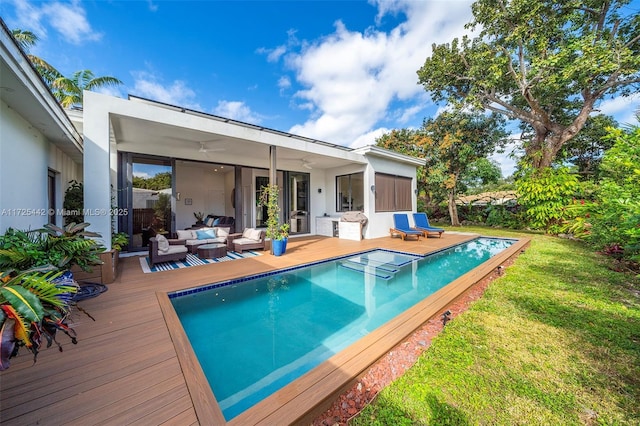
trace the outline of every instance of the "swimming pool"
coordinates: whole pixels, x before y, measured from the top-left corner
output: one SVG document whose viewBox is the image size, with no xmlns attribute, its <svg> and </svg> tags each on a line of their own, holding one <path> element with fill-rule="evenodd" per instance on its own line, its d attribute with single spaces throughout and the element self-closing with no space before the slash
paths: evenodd
<svg viewBox="0 0 640 426">
<path fill-rule="evenodd" d="M 406 253 L 376 250 L 282 271 L 171 293 L 169 297 L 226 419 L 232 418 L 345 348 L 457 278 L 513 244 L 515 240 L 479 238 L 461 245 L 424 257 Z"/>
</svg>

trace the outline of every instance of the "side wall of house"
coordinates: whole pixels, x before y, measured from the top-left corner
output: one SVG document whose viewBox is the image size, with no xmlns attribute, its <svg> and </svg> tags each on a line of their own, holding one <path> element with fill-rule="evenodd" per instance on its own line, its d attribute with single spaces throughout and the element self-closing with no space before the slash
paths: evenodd
<svg viewBox="0 0 640 426">
<path fill-rule="evenodd" d="M 81 180 L 81 167 L 56 147 L 48 142 L 45 137 L 26 120 L 3 102 L 0 102 L 1 111 L 0 116 L 0 233 L 4 233 L 8 227 L 22 230 L 39 228 L 48 222 L 48 210 L 49 206 L 48 183 L 49 170 L 53 171 L 55 176 L 55 204 L 57 210 L 61 210 L 65 190 L 72 179 Z M 59 225 L 63 224 L 62 214 L 56 219 Z"/>
<path fill-rule="evenodd" d="M 389 236 L 389 230 L 393 225 L 393 213 L 411 213 L 416 211 L 417 207 L 417 198 L 415 194 L 417 187 L 416 175 L 417 171 L 416 166 L 397 162 L 382 158 L 373 156 L 367 156 L 370 164 L 365 173 L 365 213 L 369 220 L 369 224 L 365 230 L 365 238 L 375 238 Z M 382 173 L 412 178 L 412 211 L 403 212 L 375 212 L 375 192 L 370 191 L 371 186 L 375 184 L 375 173 Z M 408 222 L 413 225 L 411 215 Z"/>
</svg>

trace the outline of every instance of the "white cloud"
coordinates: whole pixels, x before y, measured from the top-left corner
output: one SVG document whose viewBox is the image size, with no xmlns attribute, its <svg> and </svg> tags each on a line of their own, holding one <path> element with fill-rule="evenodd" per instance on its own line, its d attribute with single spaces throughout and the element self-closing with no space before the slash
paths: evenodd
<svg viewBox="0 0 640 426">
<path fill-rule="evenodd" d="M 296 72 L 296 81 L 304 87 L 295 94 L 295 98 L 300 104 L 313 106 L 314 113 L 310 119 L 291 128 L 290 132 L 336 143 L 351 144 L 362 135 L 366 135 L 380 121 L 392 114 L 406 121 L 420 112 L 424 107 L 424 90 L 418 83 L 417 71 L 431 53 L 431 43 L 445 43 L 465 33 L 464 24 L 471 20 L 470 2 L 413 1 L 409 0 L 392 1 L 377 1 L 379 22 L 386 13 L 404 13 L 408 19 L 387 33 L 371 27 L 363 32 L 351 31 L 340 21 L 336 22 L 334 33 L 320 40 L 309 43 L 302 43 L 299 52 L 287 54 L 286 64 Z M 390 111 L 393 101 L 403 101 L 405 111 Z"/>
<path fill-rule="evenodd" d="M 132 94 L 168 104 L 177 105 L 196 110 L 201 110 L 201 107 L 194 101 L 196 94 L 185 82 L 178 80 L 173 81 L 170 85 L 166 86 L 160 83 L 155 75 L 145 71 L 133 72 L 135 82 Z"/>
<path fill-rule="evenodd" d="M 47 38 L 47 32 L 45 27 L 41 22 L 42 16 L 43 14 L 41 9 L 33 6 L 25 0 L 14 0 L 14 4 L 16 9 L 16 13 L 17 27 L 23 30 L 30 30 L 35 33 L 39 38 Z"/>
<path fill-rule="evenodd" d="M 78 0 L 74 0 L 70 3 L 52 2 L 42 2 L 40 7 L 35 6 L 24 0 L 14 0 L 18 24 L 23 29 L 30 29 L 37 35 L 42 38 L 47 38 L 47 31 L 42 21 L 47 21 L 50 26 L 59 33 L 68 42 L 72 44 L 79 45 L 87 41 L 94 41 L 102 39 L 102 34 L 94 30 L 87 19 L 86 12 Z"/>
<path fill-rule="evenodd" d="M 621 124 L 627 124 L 631 125 L 638 124 L 636 114 L 640 108 L 640 93 L 635 93 L 627 97 L 619 97 L 603 101 L 598 107 L 599 113 L 612 116 Z"/>
<path fill-rule="evenodd" d="M 362 135 L 355 139 L 353 143 L 348 146 L 351 148 L 357 148 L 369 145 L 375 145 L 376 139 L 387 133 L 391 133 L 391 129 L 385 128 L 378 128 Z"/>
<path fill-rule="evenodd" d="M 135 171 L 133 172 L 133 176 L 145 179 L 148 179 L 152 177 L 149 173 L 145 172 Z"/>
<path fill-rule="evenodd" d="M 79 1 L 75 0 L 69 4 L 65 4 L 57 2 L 45 3 L 42 8 L 44 14 L 47 16 L 52 27 L 56 29 L 68 42 L 78 45 L 86 41 L 95 41 L 102 38 L 102 34 L 94 31 L 89 23 L 87 19 L 85 10 L 80 5 Z"/>
<path fill-rule="evenodd" d="M 289 89 L 292 85 L 290 78 L 287 76 L 282 76 L 278 81 L 278 85 L 281 95 L 285 90 Z"/>
<path fill-rule="evenodd" d="M 214 110 L 214 114 L 227 118 L 229 118 L 247 123 L 258 124 L 262 121 L 262 117 L 252 111 L 244 102 L 236 101 L 225 101 L 223 100 L 218 102 L 218 104 Z"/>
</svg>

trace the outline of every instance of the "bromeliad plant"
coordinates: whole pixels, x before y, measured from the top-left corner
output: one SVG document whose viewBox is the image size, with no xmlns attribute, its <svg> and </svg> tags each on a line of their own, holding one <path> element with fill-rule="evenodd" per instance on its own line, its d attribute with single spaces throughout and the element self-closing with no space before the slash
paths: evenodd
<svg viewBox="0 0 640 426">
<path fill-rule="evenodd" d="M 60 330 L 69 336 L 74 344 L 77 343 L 74 330 L 67 326 L 66 321 L 69 314 L 73 295 L 78 291 L 78 285 L 68 273 L 54 270 L 46 271 L 50 267 L 21 272 L 9 271 L 0 274 L 0 371 L 9 368 L 9 359 L 17 354 L 20 347 L 25 346 L 34 354 L 34 363 L 44 339 L 48 348 L 55 342 L 61 352 L 63 347 L 55 339 L 57 330 Z"/>
<path fill-rule="evenodd" d="M 73 298 L 79 287 L 68 270 L 74 265 L 78 265 L 85 270 L 100 263 L 99 253 L 105 249 L 97 241 L 87 237 L 100 237 L 95 233 L 86 231 L 87 223 L 78 224 L 72 223 L 63 228 L 52 225 L 45 225 L 43 229 L 32 231 L 21 231 L 10 229 L 0 237 L 0 371 L 9 368 L 9 359 L 17 354 L 19 348 L 25 345 L 34 355 L 34 363 L 44 340 L 48 348 L 55 342 L 61 352 L 62 346 L 55 340 L 56 332 L 60 330 L 69 336 L 74 344 L 76 343 L 75 333 L 66 323 L 71 308 L 74 303 Z"/>
</svg>

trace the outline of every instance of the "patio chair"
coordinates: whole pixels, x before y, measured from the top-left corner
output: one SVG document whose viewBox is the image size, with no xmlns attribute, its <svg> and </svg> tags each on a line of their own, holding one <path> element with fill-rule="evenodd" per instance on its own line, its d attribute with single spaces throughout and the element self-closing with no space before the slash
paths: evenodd
<svg viewBox="0 0 640 426">
<path fill-rule="evenodd" d="M 404 241 L 407 237 L 411 236 L 411 237 L 415 236 L 418 241 L 420 237 L 425 234 L 421 231 L 410 228 L 407 214 L 393 214 L 394 222 L 394 227 L 390 229 L 391 237 L 400 236 Z"/>
<path fill-rule="evenodd" d="M 238 239 L 235 235 L 232 241 L 233 245 L 233 249 L 235 252 L 242 253 L 243 251 L 259 249 L 264 250 L 265 248 L 265 231 L 262 229 L 246 228 Z"/>
<path fill-rule="evenodd" d="M 444 233 L 444 229 L 430 226 L 428 218 L 426 213 L 413 213 L 413 217 L 415 225 L 413 229 L 424 232 L 423 233 L 426 239 L 429 233 L 433 233 L 433 234 L 437 233 L 440 239 L 443 233 Z"/>
<path fill-rule="evenodd" d="M 164 236 L 160 235 L 149 239 L 149 264 L 151 268 L 158 263 L 170 261 L 182 260 L 186 259 L 188 251 L 187 247 L 179 243 L 178 240 L 172 241 L 167 240 Z"/>
</svg>

